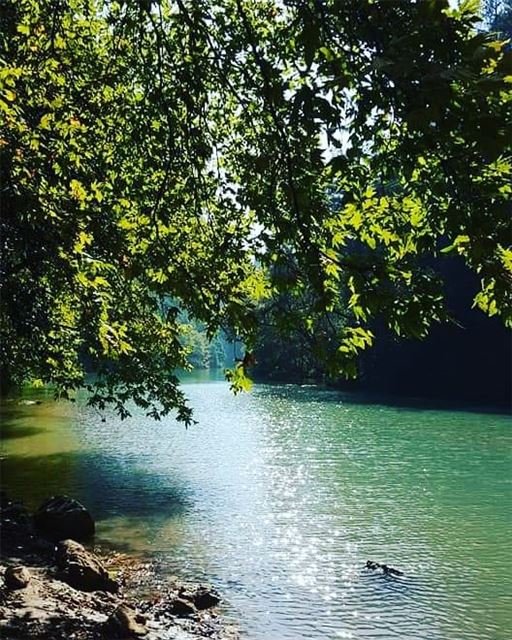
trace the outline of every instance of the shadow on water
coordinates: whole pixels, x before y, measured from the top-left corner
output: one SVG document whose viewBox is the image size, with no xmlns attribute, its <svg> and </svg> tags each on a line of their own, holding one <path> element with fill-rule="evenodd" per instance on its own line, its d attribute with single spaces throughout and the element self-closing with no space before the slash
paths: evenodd
<svg viewBox="0 0 512 640">
<path fill-rule="evenodd" d="M 409 397 L 402 397 L 358 391 L 345 391 L 314 384 L 310 385 L 271 383 L 264 383 L 257 386 L 257 393 L 264 397 L 273 397 L 287 399 L 300 402 L 310 402 L 335 403 L 357 405 L 383 406 L 400 409 L 412 409 L 422 411 L 445 411 L 467 413 L 477 413 L 495 415 L 504 415 L 508 416 L 512 414 L 512 405 L 486 405 L 480 406 L 461 402 L 455 403 L 439 399 L 433 399 Z"/>
<path fill-rule="evenodd" d="M 98 521 L 114 517 L 137 517 L 146 518 L 157 515 L 172 518 L 185 512 L 191 503 L 191 492 L 169 473 L 164 475 L 149 471 L 143 460 L 132 461 L 96 452 L 64 452 L 34 456 L 9 456 L 2 461 L 1 485 L 13 498 L 23 500 L 29 508 L 35 509 L 48 496 L 58 494 L 68 494 L 84 502 Z"/>
<path fill-rule="evenodd" d="M 2 421 L 0 428 L 0 442 L 4 440 L 23 438 L 33 436 L 43 432 L 45 430 L 38 427 L 26 425 L 19 425 L 6 421 Z"/>
</svg>

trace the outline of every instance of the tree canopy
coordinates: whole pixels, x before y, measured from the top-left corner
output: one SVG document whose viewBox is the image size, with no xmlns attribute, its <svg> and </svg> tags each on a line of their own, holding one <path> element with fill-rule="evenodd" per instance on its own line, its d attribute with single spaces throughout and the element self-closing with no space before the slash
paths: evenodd
<svg viewBox="0 0 512 640">
<path fill-rule="evenodd" d="M 512 37 L 512 0 L 483 0 L 481 10 L 484 19 L 489 30 L 495 33 L 502 39 L 506 38 L 509 39 Z M 510 42 L 507 44 L 510 46 Z"/>
<path fill-rule="evenodd" d="M 485 312 L 512 324 L 510 224 L 511 169 L 509 120 L 512 82 L 511 53 L 505 42 L 476 30 L 478 3 L 465 1 L 455 10 L 444 0 L 393 3 L 379 0 L 128 0 L 7 0 L 0 9 L 0 131 L 2 229 L 1 306 L 1 373 L 4 383 L 53 383 L 60 395 L 87 385 L 91 403 L 100 407 L 113 402 L 123 416 L 130 399 L 156 418 L 176 407 L 180 420 L 192 420 L 174 371 L 186 364 L 187 349 L 179 317 L 182 311 L 204 324 L 212 337 L 221 327 L 236 333 L 251 351 L 262 316 L 270 318 L 283 332 L 299 329 L 333 373 L 355 374 L 358 354 L 374 342 L 373 322 L 376 317 L 397 334 L 423 337 L 432 323 L 450 319 L 435 261 L 456 253 L 480 278 L 481 288 L 473 302 Z M 246 386 L 245 369 L 249 357 L 229 374 L 235 390 Z M 84 379 L 86 365 L 97 373 L 92 383 Z M 336 329 L 326 346 L 326 323 Z M 287 308 L 275 301 L 292 300 Z"/>
</svg>

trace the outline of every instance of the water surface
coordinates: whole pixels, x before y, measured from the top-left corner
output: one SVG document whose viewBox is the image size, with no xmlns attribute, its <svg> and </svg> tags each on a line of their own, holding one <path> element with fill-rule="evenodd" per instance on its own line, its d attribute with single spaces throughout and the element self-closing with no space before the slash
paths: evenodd
<svg viewBox="0 0 512 640">
<path fill-rule="evenodd" d="M 509 416 L 489 413 L 388 406 L 344 394 L 307 387 L 257 385 L 253 393 L 234 397 L 225 383 L 208 381 L 185 384 L 199 424 L 186 430 L 170 418 L 158 423 L 137 415 L 123 422 L 112 414 L 102 423 L 100 415 L 82 405 L 54 404 L 45 398 L 40 406 L 6 403 L 2 410 L 3 462 L 2 481 L 10 493 L 34 506 L 50 493 L 67 493 L 83 500 L 97 517 L 99 542 L 155 561 L 163 577 L 173 574 L 214 582 L 228 601 L 227 610 L 240 623 L 244 638 L 255 640 L 339 639 L 506 640 L 512 627 L 512 557 L 509 549 L 512 518 L 512 434 Z M 365 571 L 366 559 L 385 562 L 406 572 L 403 577 L 393 579 Z"/>
</svg>

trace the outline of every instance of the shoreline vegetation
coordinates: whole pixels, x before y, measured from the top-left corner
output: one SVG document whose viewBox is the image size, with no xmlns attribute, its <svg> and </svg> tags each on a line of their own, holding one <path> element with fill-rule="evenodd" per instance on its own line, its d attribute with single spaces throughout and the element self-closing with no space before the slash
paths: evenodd
<svg viewBox="0 0 512 640">
<path fill-rule="evenodd" d="M 73 539 L 58 540 L 62 535 L 73 533 L 75 538 L 81 538 L 80 531 L 90 533 L 90 515 L 80 503 L 64 496 L 50 499 L 33 515 L 20 502 L 14 501 L 2 492 L 0 503 L 0 531 L 2 542 L 0 557 L 0 634 L 5 637 L 41 640 L 96 640 L 112 638 L 145 638 L 149 640 L 195 640 L 206 637 L 216 640 L 237 640 L 239 631 L 222 614 L 219 608 L 221 597 L 211 586 L 185 582 L 174 576 L 163 581 L 158 579 L 150 563 L 138 561 L 126 554 L 99 550 L 90 544 L 86 547 Z"/>
</svg>

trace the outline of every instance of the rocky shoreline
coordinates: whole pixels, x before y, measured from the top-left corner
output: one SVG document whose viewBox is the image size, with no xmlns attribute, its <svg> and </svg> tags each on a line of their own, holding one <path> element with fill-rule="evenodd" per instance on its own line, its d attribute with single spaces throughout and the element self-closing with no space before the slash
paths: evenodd
<svg viewBox="0 0 512 640">
<path fill-rule="evenodd" d="M 96 553 L 79 542 L 81 531 L 87 530 L 86 539 L 94 530 L 94 524 L 87 511 L 82 505 L 66 497 L 53 498 L 34 514 L 30 514 L 23 505 L 2 494 L 0 500 L 0 637 L 45 640 L 107 640 L 111 638 L 144 638 L 148 640 L 197 640 L 202 637 L 217 640 L 236 640 L 239 636 L 236 628 L 223 617 L 219 610 L 220 596 L 211 586 L 187 583 L 175 578 L 161 585 L 147 563 L 141 563 L 126 555 L 113 553 Z"/>
</svg>

